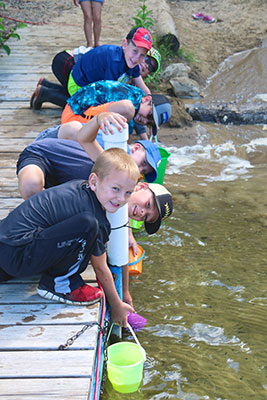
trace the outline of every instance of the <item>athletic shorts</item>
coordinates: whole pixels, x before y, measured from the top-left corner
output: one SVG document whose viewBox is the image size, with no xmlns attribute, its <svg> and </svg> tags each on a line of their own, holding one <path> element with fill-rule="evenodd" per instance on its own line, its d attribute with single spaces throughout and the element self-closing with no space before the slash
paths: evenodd
<svg viewBox="0 0 267 400">
<path fill-rule="evenodd" d="M 74 57 L 64 50 L 56 55 L 53 60 L 52 63 L 52 70 L 54 74 L 58 80 L 63 86 L 66 91 L 68 91 L 68 82 L 70 74 L 74 64 Z"/>
<path fill-rule="evenodd" d="M 70 72 L 67 85 L 67 89 L 70 96 L 71 96 L 77 92 L 81 87 L 77 85 L 73 78 L 72 73 L 73 72 Z"/>
<path fill-rule="evenodd" d="M 109 102 L 111 103 L 105 103 L 105 104 L 94 107 L 90 107 L 81 115 L 74 114 L 74 113 L 69 105 L 67 104 L 64 109 L 61 118 L 61 122 L 62 124 L 68 122 L 74 121 L 78 121 L 82 123 L 86 123 L 87 122 L 95 116 L 102 112 L 108 111 L 107 110 L 108 106 L 114 102 Z"/>
<path fill-rule="evenodd" d="M 92 1 L 96 2 L 101 3 L 102 5 L 103 1 L 104 0 L 79 0 L 79 3 L 87 1 L 89 1 L 94 2 Z"/>
<path fill-rule="evenodd" d="M 42 171 L 44 175 L 45 179 L 45 188 L 58 185 L 60 183 L 53 176 L 53 170 L 50 164 L 40 155 L 35 154 L 26 149 L 24 149 L 20 155 L 17 164 L 17 172 L 16 170 L 17 175 L 18 175 L 21 169 L 28 165 L 35 165 L 39 167 Z"/>
</svg>

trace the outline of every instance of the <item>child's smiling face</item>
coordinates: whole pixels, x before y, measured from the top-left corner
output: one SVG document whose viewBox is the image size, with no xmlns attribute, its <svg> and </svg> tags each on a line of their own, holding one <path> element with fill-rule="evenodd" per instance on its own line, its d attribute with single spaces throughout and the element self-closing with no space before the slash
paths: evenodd
<svg viewBox="0 0 267 400">
<path fill-rule="evenodd" d="M 128 213 L 129 217 L 135 220 L 148 222 L 150 223 L 156 221 L 159 216 L 158 209 L 152 192 L 146 183 L 139 183 L 136 187 L 129 200 L 128 207 Z"/>
<path fill-rule="evenodd" d="M 91 173 L 89 179 L 89 183 L 90 187 L 95 193 L 99 201 L 104 209 L 109 212 L 112 213 L 116 212 L 119 208 L 123 206 L 128 202 L 136 184 L 135 180 L 129 177 L 129 173 L 122 171 L 111 170 L 110 173 L 101 180 L 95 173 Z"/>
<path fill-rule="evenodd" d="M 124 52 L 125 60 L 128 67 L 132 69 L 133 68 L 137 65 L 142 63 L 144 60 L 147 53 L 147 49 L 140 47 L 138 47 L 131 41 L 128 42 L 125 38 L 122 47 Z"/>
</svg>

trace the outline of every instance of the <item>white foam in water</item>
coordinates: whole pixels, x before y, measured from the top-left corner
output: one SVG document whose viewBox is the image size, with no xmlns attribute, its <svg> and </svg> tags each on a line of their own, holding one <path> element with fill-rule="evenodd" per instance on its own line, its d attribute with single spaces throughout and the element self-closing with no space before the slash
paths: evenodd
<svg viewBox="0 0 267 400">
<path fill-rule="evenodd" d="M 227 162 L 227 166 L 222 170 L 220 175 L 219 176 L 211 177 L 207 177 L 206 180 L 211 182 L 212 181 L 232 181 L 243 175 L 245 175 L 248 173 L 248 169 L 253 168 L 249 161 L 240 159 L 237 157 L 233 157 L 235 156 L 227 157 L 225 156 L 219 161 L 226 164 Z"/>
<path fill-rule="evenodd" d="M 236 154 L 238 149 L 232 141 L 228 141 L 218 145 L 209 145 L 211 144 L 203 145 L 199 144 L 191 146 L 185 146 L 180 148 L 172 147 L 166 149 L 172 154 L 168 160 L 166 174 L 188 174 L 188 169 L 187 167 L 201 161 L 210 162 L 220 164 L 223 166 L 219 175 L 215 176 L 210 176 L 210 169 L 208 168 L 207 176 L 203 175 L 203 169 L 201 169 L 201 176 L 202 180 L 210 182 L 213 181 L 232 181 L 243 175 L 247 174 L 249 169 L 253 167 L 248 160 L 241 159 Z M 265 144 L 263 140 L 258 139 L 251 142 L 249 149 L 253 149 L 253 146 Z M 267 138 L 265 138 L 266 144 L 267 146 Z"/>
<path fill-rule="evenodd" d="M 254 152 L 257 148 L 257 146 L 267 146 L 267 138 L 265 137 L 261 138 L 259 138 L 249 141 L 251 142 L 242 146 L 245 147 L 248 154 L 249 153 Z"/>
</svg>

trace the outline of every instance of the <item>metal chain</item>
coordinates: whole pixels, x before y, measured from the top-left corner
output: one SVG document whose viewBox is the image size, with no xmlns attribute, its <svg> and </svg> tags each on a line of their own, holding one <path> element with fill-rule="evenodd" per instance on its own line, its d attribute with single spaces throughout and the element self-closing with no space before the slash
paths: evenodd
<svg viewBox="0 0 267 400">
<path fill-rule="evenodd" d="M 66 343 L 59 346 L 58 349 L 59 350 L 65 350 L 74 343 L 74 341 L 78 339 L 87 329 L 92 327 L 98 324 L 99 330 L 103 332 L 103 330 L 99 323 L 95 322 L 89 322 L 83 326 L 81 330 L 80 330 L 66 341 Z"/>
<path fill-rule="evenodd" d="M 110 324 L 110 322 L 106 320 L 105 321 L 104 326 L 104 330 L 105 334 L 103 334 L 104 346 L 103 352 L 104 356 L 102 374 L 102 379 L 100 389 L 100 394 L 103 395 L 104 391 L 105 383 L 107 379 L 107 365 L 108 353 L 107 355 L 108 341 L 109 336 L 108 333 L 108 328 Z M 110 328 L 111 330 L 111 327 Z"/>
</svg>

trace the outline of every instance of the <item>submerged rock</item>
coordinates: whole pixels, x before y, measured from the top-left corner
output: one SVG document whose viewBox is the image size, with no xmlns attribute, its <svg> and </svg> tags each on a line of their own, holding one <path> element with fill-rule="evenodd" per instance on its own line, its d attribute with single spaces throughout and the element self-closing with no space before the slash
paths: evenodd
<svg viewBox="0 0 267 400">
<path fill-rule="evenodd" d="M 234 110 L 229 107 L 225 106 L 218 108 L 212 108 L 208 105 L 198 104 L 186 106 L 186 110 L 194 120 L 205 122 L 209 122 L 227 124 L 242 125 L 265 124 L 267 123 L 267 113 L 265 109 L 259 110 Z"/>
</svg>

